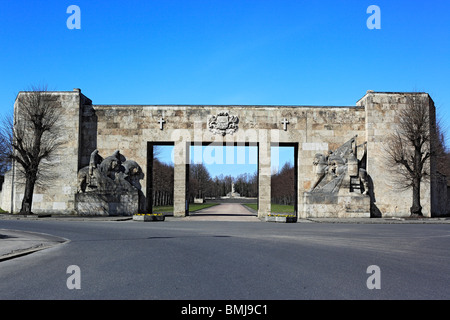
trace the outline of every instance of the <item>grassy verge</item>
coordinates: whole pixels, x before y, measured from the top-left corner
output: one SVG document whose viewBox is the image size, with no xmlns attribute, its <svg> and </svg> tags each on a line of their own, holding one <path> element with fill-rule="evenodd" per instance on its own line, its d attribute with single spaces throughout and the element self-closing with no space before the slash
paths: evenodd
<svg viewBox="0 0 450 320">
<path fill-rule="evenodd" d="M 294 205 L 285 205 L 275 204 L 271 204 L 271 212 L 274 213 L 294 213 Z"/>
<path fill-rule="evenodd" d="M 173 211 L 173 206 L 155 206 L 157 207 L 153 207 L 153 212 L 156 213 L 156 212 L 159 213 L 172 213 Z"/>
<path fill-rule="evenodd" d="M 258 205 L 255 203 L 245 203 L 247 204 L 243 204 L 243 205 L 248 207 L 256 211 L 258 210 Z"/>
<path fill-rule="evenodd" d="M 271 207 L 271 212 L 274 213 L 294 213 L 294 206 L 292 205 L 285 205 L 273 204 L 272 202 Z M 258 204 L 243 204 L 246 206 L 255 210 L 258 210 L 257 205 Z"/>
<path fill-rule="evenodd" d="M 216 203 L 206 203 L 202 204 L 189 204 L 189 212 L 192 212 L 207 208 L 217 205 L 219 205 Z M 155 206 L 157 207 L 153 207 L 153 212 L 164 213 L 172 213 L 173 211 L 173 206 Z"/>
<path fill-rule="evenodd" d="M 212 207 L 218 205 L 218 203 L 206 203 L 202 204 L 189 204 L 189 212 L 192 212 L 207 208 Z"/>
</svg>

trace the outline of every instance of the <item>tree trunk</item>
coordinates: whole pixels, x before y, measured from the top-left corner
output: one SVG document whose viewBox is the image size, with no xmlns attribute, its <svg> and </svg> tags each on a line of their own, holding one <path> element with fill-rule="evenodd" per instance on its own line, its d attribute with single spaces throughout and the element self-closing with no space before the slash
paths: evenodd
<svg viewBox="0 0 450 320">
<path fill-rule="evenodd" d="M 419 178 L 415 178 L 414 180 L 413 187 L 413 201 L 412 206 L 410 209 L 411 216 L 422 216 L 422 209 L 420 201 L 420 182 L 421 182 Z"/>
<path fill-rule="evenodd" d="M 36 180 L 36 175 L 32 174 L 33 175 L 27 176 L 25 186 L 24 196 L 22 202 L 20 213 L 25 214 L 32 214 L 31 210 L 32 208 L 33 193 Z"/>
<path fill-rule="evenodd" d="M 413 201 L 411 209 L 410 207 L 411 216 L 422 216 L 422 208 L 420 202 L 420 193 L 421 177 L 423 173 L 423 167 L 421 162 L 422 158 L 421 148 L 418 141 L 414 141 L 415 148 L 414 157 L 413 162 L 414 160 L 414 166 L 415 170 L 413 178 Z"/>
</svg>

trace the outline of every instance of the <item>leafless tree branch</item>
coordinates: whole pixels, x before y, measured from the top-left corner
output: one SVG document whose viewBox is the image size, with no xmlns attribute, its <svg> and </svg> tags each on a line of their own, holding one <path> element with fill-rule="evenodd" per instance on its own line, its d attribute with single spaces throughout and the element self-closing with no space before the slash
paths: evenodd
<svg viewBox="0 0 450 320">
<path fill-rule="evenodd" d="M 410 210 L 412 215 L 422 215 L 422 208 L 420 202 L 420 185 L 422 181 L 430 178 L 429 161 L 432 156 L 436 156 L 437 135 L 435 121 L 430 109 L 428 98 L 420 94 L 415 93 L 406 95 L 406 107 L 397 111 L 396 116 L 398 120 L 398 125 L 395 131 L 389 135 L 385 147 L 386 163 L 388 167 L 394 175 L 396 180 L 395 187 L 403 190 L 413 188 L 413 193 L 412 206 Z"/>
<path fill-rule="evenodd" d="M 63 113 L 63 109 L 60 102 L 55 99 L 51 94 L 46 91 L 46 87 L 32 87 L 30 92 L 19 94 L 14 117 L 6 117 L 3 123 L 1 134 L 0 143 L 4 143 L 6 147 L 1 149 L 2 155 L 5 159 L 14 160 L 18 164 L 17 168 L 18 178 L 17 182 L 23 182 L 25 185 L 24 197 L 22 201 L 21 212 L 26 213 L 31 213 L 32 200 L 35 185 L 42 187 L 48 186 L 56 176 L 52 166 L 57 159 L 57 151 L 64 142 L 61 138 L 62 134 L 61 121 Z"/>
</svg>

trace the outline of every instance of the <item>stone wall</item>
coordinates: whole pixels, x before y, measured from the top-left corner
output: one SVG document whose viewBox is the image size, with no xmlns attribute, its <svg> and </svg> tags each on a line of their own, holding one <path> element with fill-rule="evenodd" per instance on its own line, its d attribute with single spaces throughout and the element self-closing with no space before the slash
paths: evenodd
<svg viewBox="0 0 450 320">
<path fill-rule="evenodd" d="M 448 184 L 447 177 L 437 172 L 436 177 L 433 182 L 436 184 L 433 187 L 432 200 L 435 204 L 433 210 L 433 216 L 445 216 L 450 215 L 450 187 Z"/>
<path fill-rule="evenodd" d="M 142 191 L 146 196 L 148 142 L 166 143 L 174 146 L 175 165 L 174 180 L 175 187 L 174 215 L 184 217 L 186 208 L 186 177 L 190 143 L 216 143 L 226 145 L 258 145 L 259 201 L 258 216 L 265 217 L 270 211 L 271 146 L 287 143 L 298 147 L 297 170 L 298 184 L 297 188 L 298 210 L 299 217 L 320 216 L 320 208 L 307 213 L 303 208 L 304 193 L 310 189 L 315 178 L 313 161 L 316 154 L 334 150 L 356 135 L 355 144 L 360 145 L 367 141 L 367 170 L 373 187 L 371 216 L 407 216 L 411 205 L 412 191 L 398 192 L 391 185 L 392 180 L 382 158 L 383 148 L 387 135 L 396 127 L 395 110 L 405 107 L 404 97 L 409 93 L 381 93 L 369 92 L 353 106 L 336 107 L 314 106 L 262 106 L 152 105 L 95 105 L 76 88 L 73 92 L 53 92 L 64 108 L 64 138 L 66 142 L 54 169 L 60 176 L 46 191 L 36 188 L 33 206 L 33 212 L 74 213 L 78 170 L 89 164 L 89 156 L 96 148 L 102 156 L 108 156 L 119 150 L 126 158 L 135 160 L 143 169 L 144 177 L 141 181 Z M 239 118 L 239 129 L 232 134 L 221 135 L 211 132 L 208 127 L 208 118 L 224 111 Z M 422 204 L 424 212 L 428 217 L 436 206 L 432 196 L 432 183 L 422 183 Z M 14 210 L 19 211 L 23 191 L 19 184 L 13 183 Z M 8 181 L 5 181 L 0 207 L 8 211 L 8 197 Z M 348 212 L 353 212 L 343 197 L 342 207 Z M 435 109 L 432 101 L 426 93 L 423 98 L 429 100 L 431 113 Z M 283 123 L 287 119 L 286 129 Z M 340 212 L 338 216 L 346 213 Z"/>
<path fill-rule="evenodd" d="M 33 199 L 32 211 L 35 213 L 59 213 L 70 214 L 74 213 L 74 195 L 76 191 L 79 151 L 80 130 L 79 126 L 80 120 L 80 108 L 83 103 L 90 103 L 90 100 L 83 96 L 78 88 L 73 91 L 67 92 L 47 92 L 60 102 L 63 110 L 63 118 L 61 121 L 62 130 L 63 134 L 61 138 L 65 143 L 59 150 L 54 162 L 52 164 L 52 169 L 57 175 L 55 180 L 46 184 L 45 188 L 35 187 Z M 14 199 L 13 212 L 19 212 L 21 205 L 24 185 L 20 182 L 16 164 L 16 171 L 14 177 L 12 194 Z M 11 199 L 11 193 L 8 195 L 2 195 L 3 199 Z M 19 92 L 18 96 L 29 94 L 26 92 Z M 16 98 L 15 109 L 19 106 Z M 8 209 L 4 209 L 9 211 L 8 203 L 7 205 Z"/>
<path fill-rule="evenodd" d="M 112 192 L 79 193 L 75 194 L 75 207 L 77 214 L 81 215 L 96 216 L 116 216 L 129 215 L 139 213 L 139 195 L 137 190 L 133 192 L 120 192 L 110 193 Z"/>
<path fill-rule="evenodd" d="M 305 194 L 304 199 L 305 203 L 303 205 L 304 210 L 302 214 L 306 218 L 322 218 L 326 217 L 331 218 L 352 218 L 359 217 L 370 218 L 370 197 L 362 195 L 353 195 L 349 194 L 345 195 L 322 195 L 316 196 L 312 194 Z"/>
<path fill-rule="evenodd" d="M 5 173 L 2 189 L 0 192 L 0 208 L 4 210 L 5 211 L 10 212 L 11 210 L 11 188 L 12 174 L 12 170 L 9 170 L 9 171 Z"/>
<path fill-rule="evenodd" d="M 365 139 L 367 142 L 367 170 L 372 181 L 373 187 L 372 216 L 409 216 L 412 203 L 412 190 L 401 191 L 395 186 L 396 178 L 389 171 L 388 165 L 384 156 L 388 136 L 395 131 L 397 125 L 396 110 L 407 107 L 406 102 L 407 96 L 415 93 L 396 93 L 376 92 L 368 91 L 366 95 L 357 102 L 357 105 L 365 108 L 366 117 L 365 126 Z M 421 202 L 424 216 L 431 216 L 432 211 L 431 194 L 431 186 L 430 182 L 424 181 L 421 185 Z M 429 104 L 430 114 L 434 115 L 434 104 L 428 94 L 420 92 L 419 97 Z M 430 167 L 430 161 L 426 164 Z"/>
<path fill-rule="evenodd" d="M 185 187 L 187 157 L 190 143 L 249 144 L 259 144 L 259 213 L 263 218 L 270 210 L 270 185 L 271 169 L 270 158 L 271 146 L 281 143 L 296 143 L 299 149 L 298 166 L 298 204 L 300 209 L 303 201 L 303 192 L 308 189 L 314 179 L 313 160 L 316 152 L 325 152 L 342 144 L 352 137 L 358 134 L 358 143 L 364 143 L 364 109 L 360 107 L 304 107 L 268 106 L 135 106 L 92 105 L 92 116 L 97 119 L 97 133 L 89 132 L 89 136 L 97 136 L 97 148 L 101 154 L 109 154 L 119 149 L 124 156 L 134 159 L 142 166 L 145 176 L 142 186 L 145 195 L 147 171 L 147 142 L 167 142 L 175 145 L 175 195 L 182 195 L 175 198 L 175 215 L 184 215 L 186 204 L 183 195 L 187 192 Z M 234 134 L 218 135 L 209 131 L 207 127 L 208 116 L 215 115 L 224 110 L 231 115 L 239 117 L 239 128 Z M 286 118 L 289 122 L 285 131 L 282 121 Z M 159 121 L 162 117 L 165 121 L 161 131 Z M 94 126 L 90 125 L 88 130 L 93 130 Z"/>
</svg>

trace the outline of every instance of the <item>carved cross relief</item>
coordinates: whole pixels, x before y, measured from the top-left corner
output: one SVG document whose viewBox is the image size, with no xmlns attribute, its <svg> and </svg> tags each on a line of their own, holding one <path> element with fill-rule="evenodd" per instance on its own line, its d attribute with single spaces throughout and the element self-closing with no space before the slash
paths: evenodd
<svg viewBox="0 0 450 320">
<path fill-rule="evenodd" d="M 160 125 L 160 130 L 163 130 L 163 124 L 166 122 L 163 118 L 162 116 L 158 121 L 158 122 Z"/>
<path fill-rule="evenodd" d="M 280 122 L 284 125 L 283 126 L 284 131 L 287 131 L 287 124 L 289 124 L 289 121 L 285 118 Z"/>
</svg>

